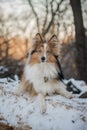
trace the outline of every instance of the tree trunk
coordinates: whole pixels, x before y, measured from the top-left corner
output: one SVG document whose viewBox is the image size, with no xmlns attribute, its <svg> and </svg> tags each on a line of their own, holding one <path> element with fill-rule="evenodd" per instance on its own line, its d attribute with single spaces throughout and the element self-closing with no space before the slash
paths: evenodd
<svg viewBox="0 0 87 130">
<path fill-rule="evenodd" d="M 87 82 L 87 46 L 86 41 L 85 30 L 84 28 L 82 15 L 81 4 L 80 0 L 70 0 L 70 3 L 72 8 L 74 19 L 75 28 L 76 36 L 76 44 L 75 42 L 76 50 L 76 55 L 75 53 L 76 62 L 77 72 L 78 78 Z"/>
</svg>

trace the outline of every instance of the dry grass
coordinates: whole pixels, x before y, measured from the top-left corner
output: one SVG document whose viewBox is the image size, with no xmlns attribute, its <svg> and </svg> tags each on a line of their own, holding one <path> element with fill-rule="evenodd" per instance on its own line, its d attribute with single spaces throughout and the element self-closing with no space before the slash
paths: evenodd
<svg viewBox="0 0 87 130">
<path fill-rule="evenodd" d="M 31 128 L 27 125 L 23 127 L 18 127 L 18 128 L 13 126 L 7 125 L 9 124 L 0 123 L 0 130 L 32 130 L 32 128 Z"/>
</svg>

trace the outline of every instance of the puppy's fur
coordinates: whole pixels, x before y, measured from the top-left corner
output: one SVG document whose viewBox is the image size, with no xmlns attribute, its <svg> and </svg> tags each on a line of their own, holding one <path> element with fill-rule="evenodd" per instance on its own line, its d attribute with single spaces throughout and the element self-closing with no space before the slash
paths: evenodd
<svg viewBox="0 0 87 130">
<path fill-rule="evenodd" d="M 57 56 L 59 52 L 58 47 L 58 43 L 56 35 L 53 35 L 49 41 L 43 41 L 43 40 L 40 34 L 36 34 L 36 35 L 33 42 L 31 49 L 29 51 L 29 55 L 28 57 L 25 65 L 23 74 L 21 82 L 21 86 L 23 91 L 28 91 L 31 96 L 33 96 L 38 95 L 38 96 L 40 100 L 40 105 L 41 111 L 42 113 L 46 111 L 45 96 L 47 95 L 51 95 L 55 93 L 62 94 L 60 95 L 64 96 L 68 98 L 71 98 L 72 96 L 72 94 L 67 91 L 66 92 L 65 85 L 59 80 L 58 73 L 59 69 L 57 64 L 57 60 L 56 60 L 55 56 Z"/>
</svg>

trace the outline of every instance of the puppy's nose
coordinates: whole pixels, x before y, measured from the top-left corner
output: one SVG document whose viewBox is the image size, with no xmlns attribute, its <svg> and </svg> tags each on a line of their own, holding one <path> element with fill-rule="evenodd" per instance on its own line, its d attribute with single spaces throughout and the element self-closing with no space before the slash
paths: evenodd
<svg viewBox="0 0 87 130">
<path fill-rule="evenodd" d="M 46 59 L 47 58 L 43 56 L 42 58 L 41 56 L 41 60 L 43 63 Z"/>
</svg>

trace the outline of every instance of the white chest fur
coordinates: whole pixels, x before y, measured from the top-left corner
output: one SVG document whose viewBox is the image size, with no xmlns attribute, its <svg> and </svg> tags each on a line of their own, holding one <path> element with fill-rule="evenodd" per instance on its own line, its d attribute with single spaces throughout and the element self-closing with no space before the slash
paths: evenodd
<svg viewBox="0 0 87 130">
<path fill-rule="evenodd" d="M 52 94 L 55 90 L 54 90 L 56 85 L 57 84 L 53 82 L 53 78 L 54 80 L 57 76 L 57 71 L 54 64 L 44 63 L 40 63 L 42 64 L 36 64 L 32 66 L 31 66 L 28 64 L 26 65 L 24 70 L 25 72 L 25 77 L 26 81 L 30 81 L 28 82 L 33 83 L 34 88 L 38 94 L 38 92 L 40 92 L 44 94 L 44 95 L 48 93 L 48 94 Z M 44 77 L 47 77 L 48 81 L 46 82 L 44 82 Z"/>
</svg>

